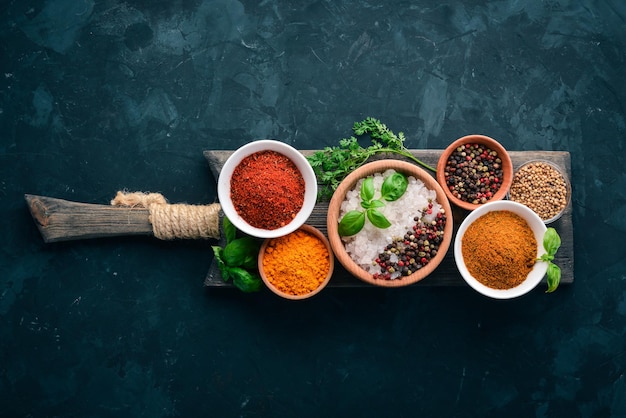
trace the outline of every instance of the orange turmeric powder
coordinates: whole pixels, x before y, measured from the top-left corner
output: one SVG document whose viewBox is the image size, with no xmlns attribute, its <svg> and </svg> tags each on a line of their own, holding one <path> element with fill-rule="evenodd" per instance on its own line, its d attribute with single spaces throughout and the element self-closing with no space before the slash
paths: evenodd
<svg viewBox="0 0 626 418">
<path fill-rule="evenodd" d="M 298 230 L 285 236 L 271 239 L 266 247 L 263 259 L 263 268 L 268 281 L 280 291 L 293 295 L 302 295 L 307 294 L 317 289 L 327 276 L 330 268 L 330 259 L 328 250 L 322 241 L 312 234 L 302 230 Z"/>
</svg>

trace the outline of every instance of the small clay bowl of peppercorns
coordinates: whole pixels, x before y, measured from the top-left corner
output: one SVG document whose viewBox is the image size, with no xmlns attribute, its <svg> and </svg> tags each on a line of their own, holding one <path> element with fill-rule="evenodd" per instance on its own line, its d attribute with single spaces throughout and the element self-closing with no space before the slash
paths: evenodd
<svg viewBox="0 0 626 418">
<path fill-rule="evenodd" d="M 451 203 L 463 209 L 471 211 L 488 202 L 505 199 L 513 178 L 513 166 L 509 155 L 505 148 L 496 140 L 484 135 L 468 135 L 456 140 L 445 149 L 438 160 L 436 176 L 446 195 Z"/>
</svg>

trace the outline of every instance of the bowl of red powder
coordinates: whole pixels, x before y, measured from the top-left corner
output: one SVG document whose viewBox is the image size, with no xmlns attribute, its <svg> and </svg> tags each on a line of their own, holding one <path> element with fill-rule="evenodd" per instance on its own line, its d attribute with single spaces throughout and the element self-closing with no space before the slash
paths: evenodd
<svg viewBox="0 0 626 418">
<path fill-rule="evenodd" d="M 285 143 L 274 140 L 257 140 L 249 143 L 234 151 L 224 164 L 218 179 L 218 198 L 225 216 L 231 221 L 236 228 L 248 235 L 260 238 L 272 238 L 286 235 L 296 230 L 307 221 L 313 210 L 317 197 L 317 181 L 314 171 L 302 153 Z"/>
<path fill-rule="evenodd" d="M 547 228 L 542 219 L 528 207 L 516 202 L 504 200 L 486 203 L 470 213 L 459 226 L 454 244 L 454 254 L 457 267 L 463 278 L 473 289 L 486 296 L 497 299 L 509 299 L 521 296 L 533 290 L 546 275 L 548 263 L 536 260 L 546 252 L 543 246 L 543 238 Z"/>
</svg>

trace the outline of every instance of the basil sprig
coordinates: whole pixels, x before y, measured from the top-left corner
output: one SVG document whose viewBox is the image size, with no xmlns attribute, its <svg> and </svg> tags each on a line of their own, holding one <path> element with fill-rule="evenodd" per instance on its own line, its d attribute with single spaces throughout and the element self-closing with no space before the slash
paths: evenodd
<svg viewBox="0 0 626 418">
<path fill-rule="evenodd" d="M 223 224 L 224 235 L 226 239 L 226 244 L 224 248 L 217 246 L 212 246 L 215 258 L 223 280 L 228 282 L 231 278 L 235 286 L 246 293 L 255 292 L 260 290 L 262 282 L 258 272 L 258 255 L 260 248 L 259 242 L 255 239 L 249 236 L 237 238 L 237 230 L 227 217 L 223 217 Z"/>
<path fill-rule="evenodd" d="M 543 245 L 546 252 L 537 261 L 544 261 L 548 263 L 547 276 L 547 281 L 548 287 L 545 293 L 551 293 L 555 291 L 560 283 L 561 275 L 560 267 L 553 262 L 555 255 L 561 244 L 561 240 L 560 237 L 554 228 L 550 227 L 546 231 L 543 238 Z"/>
<path fill-rule="evenodd" d="M 340 236 L 349 236 L 357 234 L 364 226 L 366 217 L 376 228 L 386 229 L 391 226 L 391 223 L 379 209 L 385 206 L 384 201 L 390 202 L 399 199 L 405 192 L 408 186 L 408 180 L 402 173 L 396 172 L 385 178 L 381 187 L 381 195 L 380 199 L 374 199 L 375 193 L 373 178 L 369 177 L 363 180 L 360 191 L 361 207 L 365 210 L 353 210 L 346 213 L 340 221 L 338 227 L 338 232 Z"/>
<path fill-rule="evenodd" d="M 405 192 L 408 186 L 408 180 L 402 173 L 396 172 L 386 178 L 383 183 L 381 187 L 381 196 L 383 200 L 390 201 L 394 201 L 400 198 Z"/>
</svg>

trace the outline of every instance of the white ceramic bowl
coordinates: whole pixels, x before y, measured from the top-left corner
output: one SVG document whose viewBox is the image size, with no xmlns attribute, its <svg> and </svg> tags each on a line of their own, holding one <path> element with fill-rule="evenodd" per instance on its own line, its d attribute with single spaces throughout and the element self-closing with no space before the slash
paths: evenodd
<svg viewBox="0 0 626 418">
<path fill-rule="evenodd" d="M 486 286 L 473 277 L 469 272 L 464 262 L 461 243 L 464 234 L 470 224 L 483 215 L 492 211 L 510 211 L 520 216 L 527 221 L 534 234 L 537 244 L 537 258 L 546 252 L 543 246 L 543 238 L 547 228 L 542 219 L 534 212 L 526 206 L 516 202 L 504 200 L 486 203 L 471 212 L 464 220 L 458 229 L 454 244 L 454 249 L 455 261 L 458 269 L 465 281 L 475 290 L 486 296 L 497 299 L 509 299 L 521 296 L 533 290 L 541 281 L 547 271 L 547 262 L 536 262 L 526 279 L 519 285 L 513 288 L 507 289 L 496 289 Z"/>
<path fill-rule="evenodd" d="M 317 181 L 314 171 L 305 156 L 296 149 L 285 143 L 274 140 L 258 140 L 249 143 L 234 151 L 224 164 L 220 172 L 218 180 L 218 198 L 225 216 L 231 221 L 236 228 L 248 235 L 260 238 L 273 238 L 286 235 L 296 230 L 306 222 L 311 214 L 315 205 L 317 197 Z M 235 169 L 245 157 L 258 152 L 267 150 L 277 152 L 289 158 L 296 166 L 302 175 L 305 183 L 305 190 L 303 206 L 292 221 L 283 227 L 271 230 L 254 227 L 244 220 L 237 212 L 231 200 L 231 178 Z"/>
</svg>

